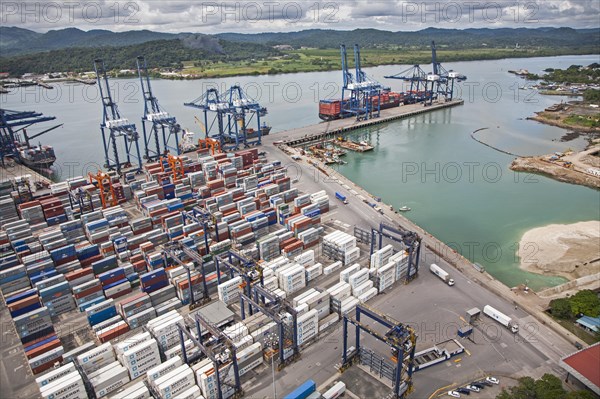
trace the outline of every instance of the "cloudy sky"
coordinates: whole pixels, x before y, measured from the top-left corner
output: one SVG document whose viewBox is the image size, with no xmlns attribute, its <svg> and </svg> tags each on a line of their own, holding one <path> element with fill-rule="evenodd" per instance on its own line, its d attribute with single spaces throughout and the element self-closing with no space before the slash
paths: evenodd
<svg viewBox="0 0 600 399">
<path fill-rule="evenodd" d="M 3 26 L 16 26 L 41 32 L 69 27 L 76 27 L 84 30 L 102 29 L 121 31 L 146 29 L 165 32 L 191 32 L 212 33 L 233 32 L 246 33 L 292 31 L 315 28 L 346 30 L 358 28 L 373 28 L 396 31 L 413 31 L 432 26 L 443 28 L 479 28 L 565 26 L 576 28 L 596 28 L 600 26 L 600 0 L 498 0 L 494 1 L 480 0 L 455 1 L 451 0 L 355 0 L 333 1 L 320 0 L 210 1 L 166 1 L 144 0 L 133 1 L 111 0 L 85 1 L 70 0 L 62 1 L 9 1 L 3 0 L 0 4 L 0 18 Z"/>
</svg>

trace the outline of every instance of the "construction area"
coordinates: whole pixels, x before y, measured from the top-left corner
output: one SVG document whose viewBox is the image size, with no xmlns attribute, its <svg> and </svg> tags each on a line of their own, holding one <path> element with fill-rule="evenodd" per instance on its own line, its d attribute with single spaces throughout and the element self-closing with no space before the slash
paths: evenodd
<svg viewBox="0 0 600 399">
<path fill-rule="evenodd" d="M 173 117 L 160 108 L 151 90 L 143 56 L 137 60 L 146 106 L 142 136 L 120 112 L 111 96 L 103 60 L 95 60 L 103 114 L 101 129 L 107 170 L 54 183 L 37 184 L 40 177 L 24 167 L 4 178 L 0 193 L 0 319 L 4 341 L 0 366 L 0 396 L 8 398 L 206 398 L 334 398 L 346 392 L 349 397 L 380 398 L 428 397 L 489 376 L 540 376 L 547 372 L 559 373 L 558 360 L 572 350 L 572 344 L 506 297 L 489 289 L 470 274 L 439 253 L 452 254 L 448 247 L 432 249 L 433 238 L 390 210 L 389 206 L 322 164 L 306 158 L 299 146 L 370 125 L 461 104 L 462 100 L 447 98 L 452 72 L 437 70 L 446 79 L 422 76 L 427 85 L 422 102 L 382 110 L 373 108 L 374 84 L 357 68 L 356 78 L 345 76 L 353 100 L 345 112 L 354 116 L 267 136 L 260 119 L 267 112 L 233 85 L 226 95 L 210 90 L 186 105 L 202 110 L 205 137 L 192 151 L 184 152 L 176 137 L 186 137 Z M 2 128 L 12 134 L 12 122 L 4 120 Z"/>
</svg>

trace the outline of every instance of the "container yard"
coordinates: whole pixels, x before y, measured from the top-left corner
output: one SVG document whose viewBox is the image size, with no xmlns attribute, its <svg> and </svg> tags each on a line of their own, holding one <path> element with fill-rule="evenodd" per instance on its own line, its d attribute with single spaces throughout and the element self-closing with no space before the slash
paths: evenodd
<svg viewBox="0 0 600 399">
<path fill-rule="evenodd" d="M 326 125 L 316 125 L 264 137 L 246 135 L 246 122 L 259 122 L 267 110 L 250 101 L 237 86 L 230 87 L 231 104 L 222 102 L 213 90 L 186 105 L 203 110 L 206 128 L 210 116 L 221 120 L 243 113 L 249 120 L 206 135 L 220 144 L 183 153 L 175 142 L 174 154 L 144 147 L 146 163 L 142 163 L 136 128 L 115 110 L 103 61 L 94 62 L 103 101 L 106 170 L 33 189 L 29 177 L 15 176 L 0 198 L 0 290 L 3 302 L 0 314 L 6 340 L 0 384 L 2 397 L 83 398 L 194 398 L 215 399 L 247 397 L 334 398 L 348 391 L 359 397 L 425 397 L 457 376 L 466 379 L 493 372 L 513 373 L 525 366 L 537 372 L 547 366 L 546 360 L 562 355 L 568 343 L 543 326 L 545 340 L 515 341 L 513 334 L 496 337 L 511 363 L 491 345 L 475 345 L 476 340 L 489 339 L 485 318 L 458 318 L 475 305 L 515 333 L 533 317 L 482 285 L 470 284 L 473 277 L 431 248 L 434 238 L 392 211 L 372 195 L 322 165 L 306 159 L 296 146 L 340 136 L 343 132 L 464 103 L 445 97 L 434 103 L 430 97 L 399 107 L 400 96 L 373 95 L 373 81 L 343 81 L 353 101 L 340 104 L 341 114 Z M 137 145 L 110 154 L 110 140 L 122 134 Z M 164 113 L 147 115 L 144 121 L 175 126 L 175 119 Z M 352 143 L 353 150 L 368 151 L 369 143 Z M 140 58 L 137 66 L 143 83 L 145 60 Z M 463 354 L 470 356 L 462 361 L 449 362 L 450 357 Z M 430 274 L 422 265 L 432 265 L 434 257 L 437 266 Z M 153 124 L 150 135 L 158 136 L 157 126 Z M 355 59 L 360 60 L 359 48 L 355 45 Z"/>
<path fill-rule="evenodd" d="M 295 365 L 322 353 L 342 325 L 362 323 L 353 315 L 362 311 L 396 330 L 412 331 L 402 320 L 389 324 L 390 317 L 370 307 L 392 310 L 384 303 L 414 285 L 440 276 L 418 272 L 422 247 L 415 234 L 397 227 L 382 230 L 381 224 L 394 222 L 359 200 L 344 204 L 335 198 L 344 191 L 341 185 L 325 186 L 306 180 L 293 185 L 285 167 L 293 160 L 270 143 L 264 145 L 284 161 L 259 157 L 257 149 L 211 155 L 205 149 L 192 156 L 182 155 L 183 174 L 172 170 L 167 159 L 145 164 L 142 175 L 125 183 L 114 175 L 104 184 L 120 185 L 119 193 L 106 196 L 95 179 L 82 177 L 50 185 L 49 189 L 23 202 L 15 191 L 4 197 L 14 205 L 3 208 L 1 289 L 4 302 L 2 316 L 14 336 L 15 368 L 26 372 L 22 384 L 3 384 L 3 395 L 27 394 L 31 397 L 187 397 L 222 398 L 256 393 L 248 382 L 255 379 L 270 381 L 270 362 L 276 370 L 295 370 Z M 338 362 L 346 368 L 363 355 L 364 347 L 344 360 L 340 348 L 328 356 L 332 367 L 327 375 L 343 377 L 332 364 Z M 413 373 L 402 373 L 398 398 L 413 390 Z M 94 206 L 84 207 L 72 197 L 80 189 L 87 191 Z M 375 241 L 365 242 L 365 234 L 350 228 L 350 222 L 368 231 Z M 414 364 L 414 352 L 404 351 L 403 363 Z M 385 356 L 387 349 L 377 348 L 377 342 L 362 338 L 363 346 L 367 342 Z M 314 390 L 324 393 L 334 388 L 333 384 Z M 280 388 L 293 387 L 283 379 Z M 392 349 L 400 342 L 387 340 Z M 390 392 L 382 381 L 382 392 Z M 271 396 L 269 387 L 261 394 Z M 358 196 L 350 191 L 344 197 Z"/>
</svg>

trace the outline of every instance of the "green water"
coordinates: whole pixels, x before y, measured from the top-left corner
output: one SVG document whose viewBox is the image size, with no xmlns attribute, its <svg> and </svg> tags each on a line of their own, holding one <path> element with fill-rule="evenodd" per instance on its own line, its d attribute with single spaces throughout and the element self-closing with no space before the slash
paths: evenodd
<svg viewBox="0 0 600 399">
<path fill-rule="evenodd" d="M 341 173 L 394 207 L 406 205 L 412 209 L 406 216 L 471 260 L 480 263 L 495 277 L 510 287 L 527 282 L 533 289 L 560 284 L 566 279 L 527 273 L 519 268 L 520 261 L 516 253 L 522 234 L 532 228 L 555 223 L 567 223 L 600 219 L 600 191 L 560 182 L 538 175 L 513 172 L 508 167 L 513 157 L 493 150 L 473 140 L 469 135 L 478 128 L 489 128 L 476 134 L 478 138 L 495 146 L 516 153 L 526 155 L 585 148 L 585 141 L 581 138 L 566 143 L 557 141 L 566 131 L 523 119 L 557 100 L 537 95 L 537 103 L 516 102 L 511 98 L 502 98 L 495 104 L 480 98 L 461 106 L 384 125 L 355 133 L 354 139 L 370 141 L 376 148 L 372 153 L 349 153 L 345 158 L 348 164 L 337 167 Z M 537 248 L 528 247 L 528 261 L 535 262 Z M 506 86 L 511 77 L 499 76 L 500 84 Z M 523 60 L 524 68 L 536 69 Z M 553 67 L 552 62 L 542 64 Z"/>
</svg>

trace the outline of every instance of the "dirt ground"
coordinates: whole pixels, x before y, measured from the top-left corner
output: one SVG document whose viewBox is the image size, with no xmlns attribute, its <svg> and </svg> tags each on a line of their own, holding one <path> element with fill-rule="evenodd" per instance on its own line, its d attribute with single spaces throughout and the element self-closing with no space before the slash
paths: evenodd
<svg viewBox="0 0 600 399">
<path fill-rule="evenodd" d="M 589 221 L 565 225 L 556 224 L 535 228 L 526 232 L 520 242 L 518 255 L 521 259 L 521 268 L 536 273 L 562 276 L 572 280 L 583 276 L 600 273 L 600 221 Z"/>
</svg>

